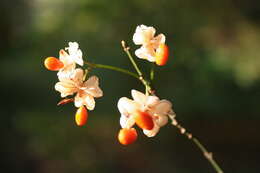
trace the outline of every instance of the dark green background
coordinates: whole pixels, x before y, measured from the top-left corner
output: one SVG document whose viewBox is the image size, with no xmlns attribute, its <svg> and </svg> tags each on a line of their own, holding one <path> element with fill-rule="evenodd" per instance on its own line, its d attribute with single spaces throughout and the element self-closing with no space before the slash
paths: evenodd
<svg viewBox="0 0 260 173">
<path fill-rule="evenodd" d="M 80 128 L 75 125 L 74 120 L 75 107 L 71 104 L 60 107 L 55 106 L 60 99 L 60 94 L 53 89 L 57 80 L 56 72 L 47 71 L 43 65 L 44 58 L 48 56 L 58 56 L 59 49 L 66 47 L 69 41 L 78 41 L 85 57 L 92 62 L 118 66 L 133 70 L 119 43 L 122 39 L 126 40 L 134 51 L 137 47 L 131 42 L 136 25 L 143 24 L 154 26 L 158 33 L 165 33 L 170 50 L 170 58 L 166 67 L 156 67 L 155 86 L 160 97 L 172 101 L 180 122 L 196 136 L 214 153 L 215 158 L 227 173 L 259 173 L 260 137 L 259 139 L 260 108 L 259 103 L 260 91 L 260 3 L 256 0 L 247 1 L 237 0 L 210 0 L 206 1 L 182 0 L 135 0 L 129 1 L 115 0 L 0 0 L 0 37 L 1 121 L 1 153 L 0 172 L 52 173 L 89 172 L 164 173 L 168 172 L 189 173 L 208 173 L 214 171 L 196 147 L 182 136 L 170 125 L 165 126 L 155 138 L 148 138 L 141 133 L 136 143 L 127 147 L 120 146 L 116 138 L 119 128 L 119 113 L 116 106 L 118 99 L 123 96 L 130 97 L 131 88 L 143 90 L 141 84 L 133 78 L 125 75 L 105 70 L 96 70 L 92 73 L 100 76 L 100 83 L 105 96 L 96 100 L 96 109 L 90 113 L 87 125 Z M 147 72 L 149 67 L 141 60 L 137 60 Z"/>
</svg>

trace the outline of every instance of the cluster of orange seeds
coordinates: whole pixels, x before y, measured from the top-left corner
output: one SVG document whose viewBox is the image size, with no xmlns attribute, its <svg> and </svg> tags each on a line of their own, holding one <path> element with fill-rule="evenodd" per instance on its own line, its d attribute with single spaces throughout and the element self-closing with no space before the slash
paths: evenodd
<svg viewBox="0 0 260 173">
<path fill-rule="evenodd" d="M 154 124 L 151 116 L 146 112 L 136 111 L 134 115 L 134 119 L 137 126 L 144 130 L 152 130 L 154 126 Z M 124 145 L 128 145 L 133 143 L 136 141 L 137 137 L 138 136 L 136 131 L 135 128 L 123 128 L 119 131 L 118 135 L 118 139 L 120 143 Z"/>
</svg>

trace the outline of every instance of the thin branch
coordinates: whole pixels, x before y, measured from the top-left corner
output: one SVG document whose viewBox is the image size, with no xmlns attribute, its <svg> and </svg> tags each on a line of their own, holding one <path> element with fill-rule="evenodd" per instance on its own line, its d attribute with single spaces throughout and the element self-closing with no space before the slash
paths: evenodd
<svg viewBox="0 0 260 173">
<path fill-rule="evenodd" d="M 127 70 L 117 67 L 113 66 L 100 64 L 96 64 L 88 62 L 86 62 L 84 63 L 93 68 L 100 68 L 107 69 L 123 73 L 129 75 L 138 79 L 139 79 L 139 76 L 136 74 Z"/>
<path fill-rule="evenodd" d="M 149 83 L 146 79 L 144 79 L 142 71 L 140 69 L 132 56 L 129 50 L 131 48 L 127 46 L 125 42 L 126 41 L 121 41 L 121 46 L 122 44 L 123 49 L 126 53 L 128 57 L 132 64 L 139 76 L 139 80 L 142 82 L 145 87 L 146 93 L 146 95 L 153 94 L 152 89 L 150 85 L 150 81 Z"/>
<path fill-rule="evenodd" d="M 126 46 L 126 45 L 125 41 L 121 41 L 121 44 L 124 50 L 128 56 L 128 57 L 130 60 L 135 69 L 139 76 L 139 77 L 144 75 L 142 73 L 141 71 L 137 65 L 134 59 L 130 53 L 129 50 L 130 48 Z"/>
<path fill-rule="evenodd" d="M 215 170 L 218 173 L 224 173 L 223 171 L 214 159 L 213 156 L 213 154 L 207 150 L 203 144 L 195 137 L 190 133 L 186 131 L 186 130 L 183 126 L 179 124 L 175 118 L 176 116 L 176 114 L 174 112 L 170 115 L 169 116 L 172 121 L 172 125 L 179 129 L 180 133 L 184 135 L 196 145 L 200 150 L 204 156 Z"/>
</svg>

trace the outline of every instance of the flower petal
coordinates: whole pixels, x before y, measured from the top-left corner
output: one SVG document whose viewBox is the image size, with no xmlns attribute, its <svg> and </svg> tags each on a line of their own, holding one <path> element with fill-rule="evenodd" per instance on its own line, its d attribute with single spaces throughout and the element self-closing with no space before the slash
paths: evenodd
<svg viewBox="0 0 260 173">
<path fill-rule="evenodd" d="M 81 86 L 83 82 L 84 72 L 81 68 L 78 68 L 74 70 L 71 76 L 71 80 L 73 80 L 77 85 Z"/>
<path fill-rule="evenodd" d="M 159 115 L 161 116 L 156 116 L 155 121 L 156 124 L 161 127 L 167 124 L 168 120 L 168 116 L 164 115 Z"/>
<path fill-rule="evenodd" d="M 67 53 L 67 52 L 62 49 L 61 49 L 59 53 L 59 59 L 63 62 L 64 66 L 58 73 L 58 77 L 65 77 L 69 75 L 69 72 L 73 71 L 76 67 L 76 64 L 75 63 Z"/>
<path fill-rule="evenodd" d="M 82 97 L 79 96 L 79 94 L 77 94 L 74 99 L 74 104 L 76 107 L 80 107 L 84 105 L 84 101 Z"/>
<path fill-rule="evenodd" d="M 70 79 L 71 75 L 72 75 L 74 70 L 67 70 L 61 69 L 57 74 L 59 80 L 62 81 L 66 79 Z"/>
<path fill-rule="evenodd" d="M 133 89 L 132 91 L 131 89 L 131 94 L 135 102 L 136 102 L 142 106 L 145 106 L 145 104 L 147 100 L 148 96 L 147 96 L 141 92 L 138 91 Z"/>
<path fill-rule="evenodd" d="M 59 91 L 61 93 L 61 97 L 66 97 L 66 96 L 74 94 L 76 91 L 77 93 L 77 89 L 73 83 L 72 84 L 70 80 L 67 81 L 57 82 L 55 85 L 55 90 Z"/>
<path fill-rule="evenodd" d="M 154 124 L 154 128 L 151 130 L 143 130 L 144 134 L 148 137 L 154 137 L 159 131 L 160 127 L 158 125 Z"/>
<path fill-rule="evenodd" d="M 154 47 L 149 46 L 151 47 L 147 46 L 149 47 L 142 46 L 142 47 L 136 50 L 135 53 L 135 54 L 138 58 L 145 59 L 151 62 L 155 62 L 155 49 L 152 48 Z"/>
<path fill-rule="evenodd" d="M 137 27 L 135 33 L 133 37 L 133 40 L 136 45 L 144 44 L 148 44 L 152 38 L 153 38 L 156 31 L 155 28 L 151 27 L 148 27 L 144 25 L 140 25 L 138 26 Z"/>
<path fill-rule="evenodd" d="M 85 83 L 84 81 L 83 87 L 80 88 L 82 89 L 86 92 L 94 97 L 101 97 L 103 96 L 103 92 L 99 87 L 99 81 L 98 77 L 94 76 L 91 76 Z"/>
<path fill-rule="evenodd" d="M 130 128 L 135 124 L 135 120 L 134 120 L 133 116 L 127 117 L 123 115 L 121 115 L 120 120 L 120 124 L 122 128 Z"/>
<path fill-rule="evenodd" d="M 132 100 L 125 97 L 121 97 L 123 98 L 120 98 L 117 105 L 120 113 L 128 117 L 132 115 L 130 114 L 133 114 L 137 109 L 138 111 L 138 105 Z"/>
<path fill-rule="evenodd" d="M 68 50 L 69 54 L 73 60 L 73 61 L 82 66 L 83 66 L 84 63 L 82 57 L 82 52 L 79 48 L 79 44 L 76 42 L 69 42 L 69 47 L 68 47 L 64 49 Z"/>
<path fill-rule="evenodd" d="M 93 97 L 88 94 L 80 92 L 75 96 L 75 98 L 74 103 L 76 107 L 79 107 L 83 105 L 87 105 L 86 106 L 88 110 L 93 110 L 95 106 L 95 101 Z"/>
<path fill-rule="evenodd" d="M 172 109 L 172 105 L 170 101 L 166 100 L 161 100 L 158 104 L 153 107 L 152 111 L 154 114 L 161 115 L 167 115 Z"/>
<path fill-rule="evenodd" d="M 75 54 L 71 54 L 72 58 L 75 62 L 81 66 L 85 65 L 84 64 L 84 62 L 82 58 L 82 51 L 81 50 L 77 50 L 79 51 L 75 52 Z"/>
<path fill-rule="evenodd" d="M 85 98 L 85 102 L 88 110 L 93 110 L 95 107 L 95 101 L 93 97 L 89 95 L 88 94 Z"/>
<path fill-rule="evenodd" d="M 65 50 L 61 49 L 59 52 L 59 58 L 65 65 L 66 63 L 70 58 L 68 54 Z"/>
<path fill-rule="evenodd" d="M 153 45 L 153 49 L 157 49 L 158 48 L 160 44 L 164 44 L 166 40 L 166 38 L 164 34 L 159 34 L 159 35 L 155 37 L 151 40 L 151 44 Z"/>
<path fill-rule="evenodd" d="M 150 107 L 149 108 L 153 107 L 157 104 L 159 103 L 160 99 L 156 96 L 148 96 L 146 100 L 146 104 L 145 102 L 146 107 Z"/>
</svg>

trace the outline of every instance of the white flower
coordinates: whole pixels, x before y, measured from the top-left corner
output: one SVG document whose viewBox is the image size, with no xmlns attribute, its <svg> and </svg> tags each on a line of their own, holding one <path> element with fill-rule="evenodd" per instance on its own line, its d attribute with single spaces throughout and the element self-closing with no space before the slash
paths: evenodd
<svg viewBox="0 0 260 173">
<path fill-rule="evenodd" d="M 155 62 L 155 56 L 156 50 L 159 46 L 160 44 L 164 44 L 166 39 L 164 35 L 165 34 L 160 34 L 155 37 L 155 35 L 154 37 L 156 31 L 154 27 L 149 26 L 149 27 L 144 25 L 140 25 L 138 26 L 137 26 L 136 30 L 133 36 L 133 40 L 136 45 L 142 45 L 140 48 L 135 51 L 136 56 L 142 59 L 145 59 L 151 62 Z"/>
<path fill-rule="evenodd" d="M 151 117 L 153 121 L 154 125 L 153 129 L 151 130 L 143 130 L 144 134 L 148 136 L 148 137 L 152 137 L 156 135 L 161 127 L 167 124 L 168 120 L 168 114 L 172 112 L 172 103 L 166 100 L 161 100 L 156 96 L 147 96 L 139 91 L 133 90 L 131 92 L 133 99 L 133 100 L 129 99 L 125 97 L 120 98 L 118 102 L 118 108 L 121 114 L 120 123 L 121 127 L 124 128 L 131 128 L 135 123 L 134 115 L 136 111 L 139 111 L 148 113 Z"/>
<path fill-rule="evenodd" d="M 70 56 L 74 61 L 75 62 L 81 66 L 83 66 L 84 63 L 82 57 L 82 52 L 79 48 L 79 44 L 76 42 L 69 42 L 69 47 L 65 48 L 65 50 L 68 50 Z"/>
<path fill-rule="evenodd" d="M 64 64 L 63 68 L 60 69 L 57 75 L 58 75 L 59 78 L 63 78 L 70 75 L 74 70 L 76 68 L 76 64 L 78 64 L 81 66 L 83 66 L 84 63 L 82 57 L 82 52 L 79 48 L 79 44 L 76 42 L 69 42 L 69 47 L 66 47 L 64 51 L 62 48 L 59 53 L 59 57 L 60 61 Z M 68 53 L 65 51 L 66 50 L 68 50 Z"/>
<path fill-rule="evenodd" d="M 99 87 L 99 82 L 98 77 L 94 76 L 91 76 L 88 80 L 84 82 L 83 80 L 84 76 L 83 70 L 78 68 L 71 72 L 70 76 L 60 77 L 59 78 L 60 82 L 56 83 L 55 88 L 55 89 L 61 93 L 61 97 L 65 97 L 69 95 L 74 95 L 72 94 L 76 93 L 76 95 L 74 99 L 74 103 L 76 107 L 81 107 L 82 105 L 86 105 L 87 109 L 92 110 L 93 110 L 95 106 L 95 102 L 94 97 L 99 97 L 103 96 L 103 92 L 102 91 Z"/>
</svg>

